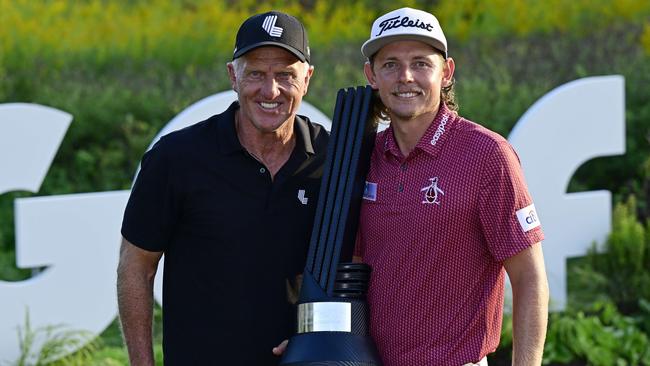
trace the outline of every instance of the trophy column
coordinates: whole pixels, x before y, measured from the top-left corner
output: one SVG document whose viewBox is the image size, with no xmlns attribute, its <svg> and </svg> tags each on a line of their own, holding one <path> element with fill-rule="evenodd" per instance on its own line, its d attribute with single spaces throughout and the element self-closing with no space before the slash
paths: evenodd
<svg viewBox="0 0 650 366">
<path fill-rule="evenodd" d="M 338 91 L 330 140 L 321 185 L 321 189 L 298 305 L 297 332 L 290 340 L 280 364 L 285 366 L 314 365 L 369 366 L 382 365 L 376 348 L 369 334 L 368 322 L 369 312 L 365 298 L 371 273 L 370 266 L 364 263 L 350 263 L 355 242 L 361 198 L 365 187 L 365 179 L 376 134 L 375 122 L 369 117 L 372 100 L 372 89 L 368 86 Z"/>
</svg>

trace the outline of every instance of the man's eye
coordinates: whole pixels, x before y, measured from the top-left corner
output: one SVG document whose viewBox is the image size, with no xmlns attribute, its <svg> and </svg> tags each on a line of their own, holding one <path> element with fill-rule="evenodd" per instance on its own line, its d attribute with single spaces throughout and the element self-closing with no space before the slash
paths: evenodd
<svg viewBox="0 0 650 366">
<path fill-rule="evenodd" d="M 284 81 L 292 79 L 293 75 L 291 73 L 287 72 L 282 72 L 277 75 L 278 79 Z"/>
<path fill-rule="evenodd" d="M 295 74 L 292 72 L 286 71 L 288 72 L 282 72 L 278 73 L 278 80 L 285 81 L 287 81 L 292 80 L 296 78 L 296 74 Z"/>
<path fill-rule="evenodd" d="M 420 68 L 425 68 L 429 67 L 429 64 L 425 62 L 421 62 L 423 61 L 420 62 L 416 62 L 414 65 L 415 67 Z"/>
<path fill-rule="evenodd" d="M 248 73 L 249 78 L 256 79 L 258 79 L 262 77 L 262 73 L 258 71 L 252 71 Z"/>
<path fill-rule="evenodd" d="M 397 67 L 397 64 L 394 62 L 386 62 L 383 66 L 383 68 L 388 69 L 393 69 Z"/>
</svg>

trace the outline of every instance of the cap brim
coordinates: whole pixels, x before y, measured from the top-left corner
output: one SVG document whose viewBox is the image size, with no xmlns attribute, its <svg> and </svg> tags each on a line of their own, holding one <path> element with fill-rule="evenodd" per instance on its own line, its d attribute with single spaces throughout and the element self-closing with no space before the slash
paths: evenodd
<svg viewBox="0 0 650 366">
<path fill-rule="evenodd" d="M 241 49 L 238 49 L 233 55 L 233 60 L 237 58 L 254 49 L 265 46 L 274 46 L 282 48 L 293 54 L 295 56 L 302 62 L 310 62 L 303 54 L 293 47 L 280 42 L 268 41 L 259 42 Z"/>
<path fill-rule="evenodd" d="M 399 35 L 391 35 L 372 39 L 367 41 L 362 45 L 361 50 L 362 54 L 369 59 L 383 47 L 388 44 L 397 41 L 404 41 L 411 40 L 423 42 L 431 46 L 442 53 L 445 58 L 447 58 L 447 53 L 445 45 L 441 42 L 430 37 L 410 34 L 401 34 Z"/>
</svg>

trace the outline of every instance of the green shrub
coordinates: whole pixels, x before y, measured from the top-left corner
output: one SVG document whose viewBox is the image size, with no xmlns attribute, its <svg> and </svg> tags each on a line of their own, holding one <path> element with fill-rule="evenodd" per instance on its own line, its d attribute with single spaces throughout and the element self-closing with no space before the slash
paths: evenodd
<svg viewBox="0 0 650 366">
<path fill-rule="evenodd" d="M 626 203 L 618 203 L 614 210 L 612 231 L 601 248 L 594 244 L 585 261 L 572 272 L 575 277 L 575 287 L 583 287 L 582 294 L 600 294 L 610 299 L 618 305 L 624 312 L 633 312 L 638 311 L 638 300 L 643 298 L 650 299 L 650 237 L 650 224 L 642 225 L 636 215 L 636 200 L 631 196 Z M 579 301 L 584 302 L 585 298 Z"/>
<path fill-rule="evenodd" d="M 621 315 L 613 303 L 596 303 L 591 308 L 589 313 L 578 311 L 569 311 L 565 313 L 554 313 L 550 315 L 549 324 L 545 347 L 543 364 L 567 364 L 581 360 L 587 361 L 589 365 L 598 366 L 625 365 L 650 365 L 650 341 L 647 334 L 639 329 L 640 320 L 632 317 Z"/>
<path fill-rule="evenodd" d="M 621 314 L 613 303 L 606 301 L 596 301 L 583 310 L 568 309 L 564 312 L 550 314 L 544 350 L 543 365 L 585 365 L 600 366 L 623 365 L 635 366 L 650 365 L 650 339 L 644 324 L 650 323 L 650 303 L 644 300 L 640 301 L 645 310 L 640 314 L 633 316 L 626 316 Z M 504 315 L 501 339 L 498 350 L 488 357 L 489 364 L 495 366 L 511 365 L 512 333 L 512 316 Z"/>
</svg>

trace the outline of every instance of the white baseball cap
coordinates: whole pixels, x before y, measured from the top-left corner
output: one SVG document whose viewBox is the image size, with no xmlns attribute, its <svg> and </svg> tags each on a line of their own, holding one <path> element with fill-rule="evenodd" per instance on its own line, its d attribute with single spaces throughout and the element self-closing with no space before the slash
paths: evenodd
<svg viewBox="0 0 650 366">
<path fill-rule="evenodd" d="M 405 7 L 390 12 L 376 19 L 373 24 L 369 39 L 361 46 L 361 51 L 364 56 L 369 58 L 381 49 L 385 45 L 392 42 L 402 40 L 417 40 L 428 44 L 442 52 L 445 58 L 447 58 L 447 42 L 444 34 L 436 17 L 429 13 L 421 10 Z"/>
</svg>

